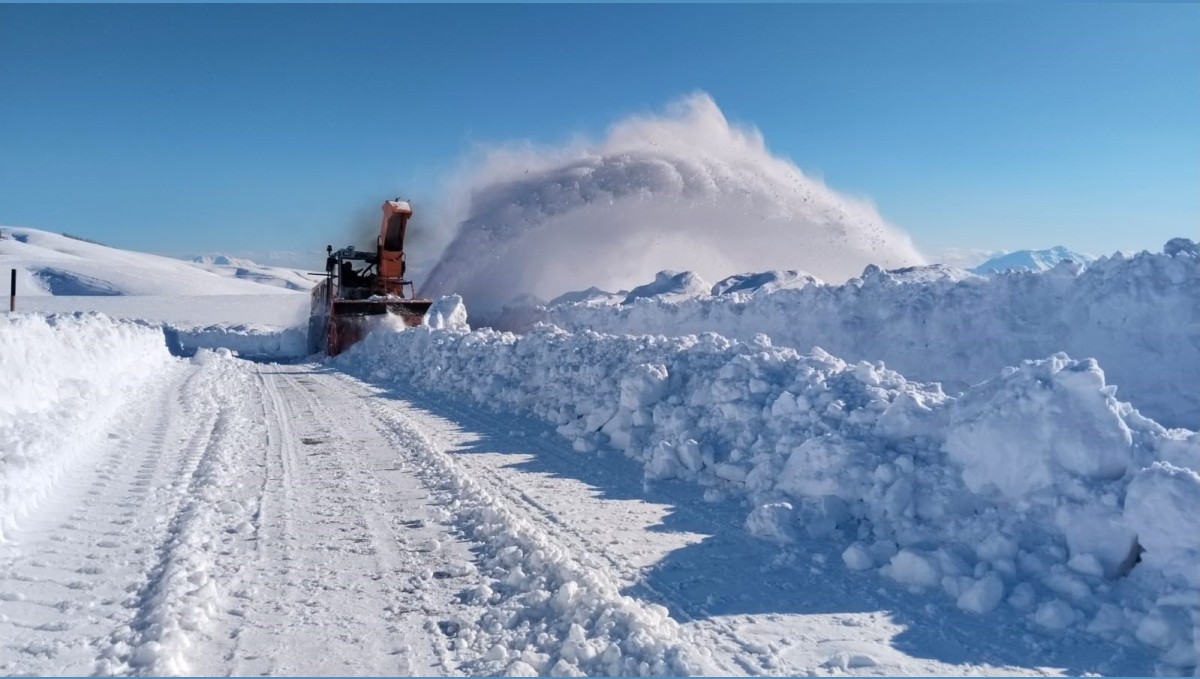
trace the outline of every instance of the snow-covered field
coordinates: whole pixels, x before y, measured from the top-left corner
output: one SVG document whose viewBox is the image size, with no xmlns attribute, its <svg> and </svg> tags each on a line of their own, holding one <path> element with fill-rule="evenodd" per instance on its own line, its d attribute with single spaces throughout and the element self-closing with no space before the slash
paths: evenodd
<svg viewBox="0 0 1200 679">
<path fill-rule="evenodd" d="M 118 249 L 73 237 L 30 228 L 0 227 L 0 265 L 7 269 L 14 268 L 18 271 L 18 293 L 22 296 L 166 296 L 286 294 L 291 291 L 308 289 L 312 284 L 304 285 L 302 275 L 293 270 L 259 266 L 251 262 L 209 259 L 198 262 L 190 262 L 149 254 Z"/>
<path fill-rule="evenodd" d="M 283 364 L 242 361 L 231 354 L 293 360 L 301 354 L 307 295 L 195 268 L 28 230 L 0 243 L 0 266 L 18 266 L 25 285 L 71 294 L 21 297 L 19 312 L 0 318 L 0 665 L 5 673 L 98 674 L 1195 674 L 1200 631 L 1200 400 L 1200 254 L 1192 241 L 1174 240 L 1163 251 L 984 277 L 941 266 L 868 272 L 842 285 L 826 285 L 796 270 L 746 274 L 709 285 L 693 272 L 672 272 L 621 295 L 592 290 L 506 315 L 522 334 L 470 328 L 461 299 L 442 297 L 419 329 L 382 324 L 339 359 Z M 47 280 L 47 268 L 64 272 L 89 295 Z"/>
<path fill-rule="evenodd" d="M 17 270 L 17 310 L 56 314 L 99 311 L 110 317 L 160 323 L 167 329 L 173 350 L 190 354 L 198 348 L 226 347 L 253 356 L 299 357 L 305 354 L 304 328 L 309 313 L 311 277 L 295 270 L 258 265 L 250 261 L 224 257 L 200 257 L 190 262 L 149 254 L 123 250 L 31 228 L 0 227 L 0 271 Z"/>
</svg>

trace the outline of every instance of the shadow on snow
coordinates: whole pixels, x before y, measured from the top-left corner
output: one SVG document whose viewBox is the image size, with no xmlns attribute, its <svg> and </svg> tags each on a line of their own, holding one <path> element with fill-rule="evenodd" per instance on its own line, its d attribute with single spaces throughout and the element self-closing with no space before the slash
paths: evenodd
<svg viewBox="0 0 1200 679">
<path fill-rule="evenodd" d="M 1154 659 L 1144 650 L 1119 647 L 1090 636 L 1039 630 L 1020 613 L 1004 604 L 984 617 L 965 613 L 941 590 L 913 593 L 873 571 L 853 572 L 842 565 L 841 554 L 852 539 L 802 539 L 784 547 L 752 537 L 743 525 L 750 508 L 741 498 L 707 502 L 698 484 L 674 481 L 644 482 L 641 464 L 612 449 L 589 453 L 576 453 L 548 423 L 517 414 L 492 412 L 458 397 L 353 375 L 380 389 L 379 397 L 404 401 L 416 408 L 451 421 L 476 438 L 467 446 L 449 452 L 454 455 L 507 454 L 522 456 L 506 467 L 526 473 L 580 481 L 602 500 L 635 500 L 662 505 L 668 510 L 652 531 L 696 533 L 707 537 L 669 553 L 622 593 L 667 607 L 676 621 L 738 615 L 765 616 L 766 621 L 786 625 L 789 621 L 770 618 L 792 614 L 879 614 L 903 629 L 887 643 L 907 655 L 954 664 L 988 664 L 1041 668 L 1062 668 L 1069 674 L 1145 674 L 1154 668 Z M 828 625 L 861 623 L 835 617 Z M 313 372 L 334 372 L 322 365 Z"/>
</svg>

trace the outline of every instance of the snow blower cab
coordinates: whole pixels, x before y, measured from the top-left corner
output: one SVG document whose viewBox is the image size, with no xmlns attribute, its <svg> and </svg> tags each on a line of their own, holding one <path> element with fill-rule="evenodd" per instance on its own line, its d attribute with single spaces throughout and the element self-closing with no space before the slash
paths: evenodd
<svg viewBox="0 0 1200 679">
<path fill-rule="evenodd" d="M 383 221 L 373 250 L 358 250 L 352 245 L 335 251 L 328 245 L 325 278 L 313 289 L 308 337 L 309 353 L 324 352 L 331 356 L 336 356 L 366 335 L 373 321 L 387 314 L 398 317 L 408 326 L 419 326 L 433 301 L 415 298 L 415 289 L 411 281 L 404 278 L 406 270 L 404 243 L 408 222 L 413 212 L 408 201 L 397 199 L 383 202 Z"/>
</svg>

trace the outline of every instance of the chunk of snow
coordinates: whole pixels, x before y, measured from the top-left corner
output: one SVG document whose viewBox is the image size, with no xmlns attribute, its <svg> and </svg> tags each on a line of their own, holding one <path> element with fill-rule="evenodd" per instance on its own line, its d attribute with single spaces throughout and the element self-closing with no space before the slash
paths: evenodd
<svg viewBox="0 0 1200 679">
<path fill-rule="evenodd" d="M 713 285 L 711 289 L 711 295 L 721 295 L 739 293 L 749 294 L 760 292 L 773 292 L 778 290 L 802 287 L 808 285 L 822 283 L 817 278 L 801 272 L 792 270 L 777 270 L 765 272 L 741 274 L 730 276 Z"/>
<path fill-rule="evenodd" d="M 860 542 L 857 542 L 852 544 L 843 551 L 842 555 L 842 559 L 846 566 L 852 570 L 865 570 L 874 567 L 874 559 L 868 547 Z"/>
<path fill-rule="evenodd" d="M 1172 238 L 1164 245 L 1163 252 L 1169 256 L 1188 255 L 1192 257 L 1200 258 L 1200 243 L 1186 238 Z"/>
<path fill-rule="evenodd" d="M 426 313 L 423 324 L 431 330 L 448 330 L 458 332 L 469 332 L 470 328 L 467 318 L 467 311 L 461 297 L 457 295 L 448 295 L 435 300 Z"/>
<path fill-rule="evenodd" d="M 966 611 L 980 615 L 987 613 L 995 609 L 1004 596 L 1004 582 L 996 573 L 989 573 L 982 578 L 976 581 L 967 588 L 958 596 L 957 603 L 958 607 Z"/>
<path fill-rule="evenodd" d="M 1032 610 L 1037 601 L 1037 596 L 1035 591 L 1029 583 L 1025 582 L 1020 582 L 1014 588 L 1012 593 L 1006 600 L 1008 604 L 1019 611 L 1027 612 Z"/>
<path fill-rule="evenodd" d="M 984 494 L 990 487 L 1014 501 L 1051 486 L 1070 483 L 1073 477 L 1102 480 L 1119 478 L 1125 474 L 1132 460 L 1132 433 L 1122 417 L 1119 403 L 1105 387 L 1104 375 L 1094 361 L 1071 361 L 1064 353 L 1043 361 L 1027 361 L 1020 367 L 969 390 L 951 409 L 951 419 L 944 450 L 963 468 L 963 479 L 972 491 Z M 1055 403 L 1052 411 L 1047 404 Z"/>
<path fill-rule="evenodd" d="M 672 299 L 678 299 L 684 297 L 709 295 L 712 286 L 691 271 L 659 271 L 653 282 L 633 288 L 625 297 L 623 304 L 629 304 L 639 299 L 654 297 L 662 297 Z"/>
<path fill-rule="evenodd" d="M 900 583 L 921 588 L 933 587 L 939 584 L 941 577 L 937 564 L 926 556 L 909 549 L 903 549 L 880 571 L 886 576 Z"/>
<path fill-rule="evenodd" d="M 795 534 L 793 526 L 794 518 L 793 506 L 786 502 L 776 502 L 761 505 L 753 510 L 746 519 L 745 525 L 750 534 L 758 538 L 782 544 L 792 543 L 795 539 Z"/>
<path fill-rule="evenodd" d="M 1193 587 L 1200 587 L 1200 529 L 1196 526 L 1200 514 L 1200 472 L 1176 467 L 1166 462 L 1155 462 L 1149 467 L 1138 472 L 1129 486 L 1124 505 L 1124 515 L 1137 535 L 1137 541 L 1145 550 L 1141 557 L 1143 562 L 1184 579 Z"/>
<path fill-rule="evenodd" d="M 1064 601 L 1056 599 L 1040 604 L 1031 619 L 1040 626 L 1053 630 L 1061 630 L 1065 629 L 1075 622 L 1078 616 L 1077 611 Z"/>
</svg>

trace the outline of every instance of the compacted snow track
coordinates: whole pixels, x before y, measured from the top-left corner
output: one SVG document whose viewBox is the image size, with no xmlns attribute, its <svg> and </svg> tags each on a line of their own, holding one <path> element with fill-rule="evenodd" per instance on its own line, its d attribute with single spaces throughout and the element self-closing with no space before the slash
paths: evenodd
<svg viewBox="0 0 1200 679">
<path fill-rule="evenodd" d="M 440 623 L 464 609 L 455 597 L 475 575 L 467 546 L 439 523 L 428 493 L 404 468 L 363 409 L 336 390 L 317 397 L 305 369 L 281 369 L 212 356 L 205 365 L 178 364 L 114 424 L 95 465 L 74 470 L 0 548 L 0 669 L 7 673 L 400 674 L 442 674 L 456 671 Z"/>
<path fill-rule="evenodd" d="M 247 571 L 234 595 L 246 601 L 224 625 L 235 646 L 219 663 L 199 668 L 207 673 L 260 674 L 441 674 L 455 670 L 446 653 L 447 637 L 438 626 L 461 608 L 454 598 L 474 574 L 469 551 L 436 520 L 443 511 L 430 503 L 428 491 L 409 473 L 361 407 L 341 391 L 323 390 L 306 368 L 258 367 L 256 380 L 262 391 L 267 446 L 253 475 L 260 503 L 255 517 L 257 538 L 246 556 Z"/>
<path fill-rule="evenodd" d="M 842 547 L 813 542 L 789 551 L 752 540 L 743 528 L 744 510 L 703 501 L 697 489 L 668 483 L 645 486 L 628 459 L 576 454 L 543 425 L 403 388 L 380 389 L 319 365 L 263 365 L 205 351 L 191 362 L 176 362 L 115 420 L 88 464 L 71 469 L 0 547 L 0 671 L 12 674 L 580 674 L 1036 674 L 1146 671 L 1145 658 L 1113 658 L 1113 651 L 1066 639 L 1038 648 L 1014 617 L 973 618 L 950 607 L 886 590 L 871 576 L 849 574 L 834 563 Z"/>
</svg>

